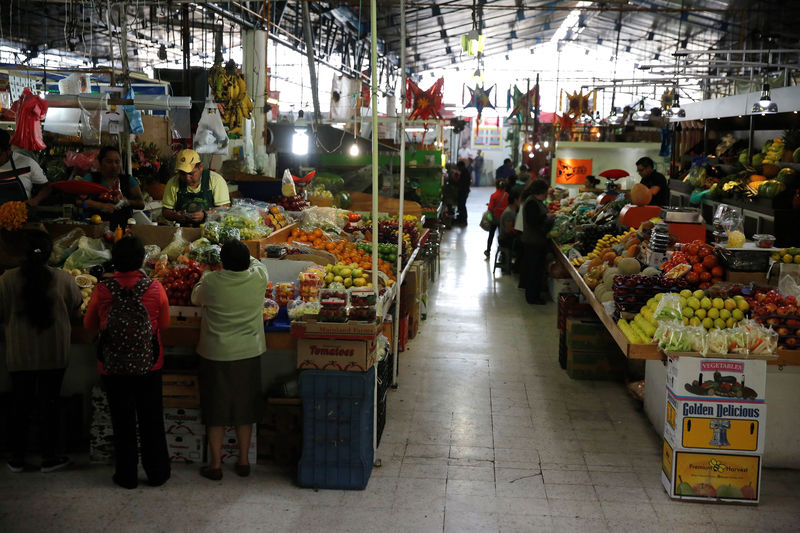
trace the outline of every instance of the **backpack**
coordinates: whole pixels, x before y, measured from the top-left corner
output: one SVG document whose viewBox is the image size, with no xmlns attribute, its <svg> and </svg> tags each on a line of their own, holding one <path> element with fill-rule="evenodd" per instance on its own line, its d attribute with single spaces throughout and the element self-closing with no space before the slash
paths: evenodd
<svg viewBox="0 0 800 533">
<path fill-rule="evenodd" d="M 143 375 L 148 373 L 157 359 L 160 350 L 157 333 L 152 326 L 150 316 L 141 299 L 153 281 L 146 277 L 139 280 L 133 288 L 124 288 L 114 279 L 104 282 L 112 295 L 112 304 L 107 317 L 105 327 L 101 332 L 98 347 L 98 359 L 107 373 L 117 375 Z"/>
</svg>

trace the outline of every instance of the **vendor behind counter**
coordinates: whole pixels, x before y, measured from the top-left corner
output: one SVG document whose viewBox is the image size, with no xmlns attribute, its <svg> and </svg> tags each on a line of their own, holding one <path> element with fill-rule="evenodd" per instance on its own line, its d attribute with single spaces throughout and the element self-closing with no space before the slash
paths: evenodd
<svg viewBox="0 0 800 533">
<path fill-rule="evenodd" d="M 50 187 L 42 187 L 49 182 L 38 163 L 32 159 L 17 151 L 12 151 L 10 134 L 4 130 L 0 130 L 0 204 L 10 201 L 19 201 L 26 202 L 30 205 L 38 205 L 50 192 Z M 37 193 L 32 196 L 35 189 Z"/>
<path fill-rule="evenodd" d="M 144 209 L 144 201 L 141 189 L 136 179 L 129 175 L 121 173 L 122 165 L 121 155 L 118 149 L 112 146 L 104 146 L 97 155 L 98 171 L 87 174 L 82 179 L 102 185 L 108 188 L 110 192 L 88 197 L 84 196 L 76 200 L 76 204 L 82 206 L 88 215 L 98 214 L 103 220 L 107 220 L 112 231 L 118 226 L 125 227 L 128 219 L 132 217 L 134 209 Z"/>
<path fill-rule="evenodd" d="M 217 208 L 231 205 L 227 184 L 222 176 L 215 172 L 203 168 L 199 154 L 195 151 L 188 148 L 178 153 L 176 163 L 176 175 L 167 182 L 162 201 L 163 208 L 162 215 L 165 219 L 177 222 L 183 226 L 197 226 L 203 223 L 207 215 Z"/>
</svg>

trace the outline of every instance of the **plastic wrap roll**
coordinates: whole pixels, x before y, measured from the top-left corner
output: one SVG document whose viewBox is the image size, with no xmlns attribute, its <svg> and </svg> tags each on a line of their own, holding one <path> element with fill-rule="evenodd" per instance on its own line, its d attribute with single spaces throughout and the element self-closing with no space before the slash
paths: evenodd
<svg viewBox="0 0 800 533">
<path fill-rule="evenodd" d="M 164 95 L 134 95 L 134 104 L 137 110 L 161 110 L 175 108 L 187 109 L 191 108 L 191 97 L 176 97 Z"/>
<path fill-rule="evenodd" d="M 58 95 L 48 94 L 46 100 L 50 108 L 82 108 L 86 110 L 108 110 L 108 94 L 63 95 Z"/>
</svg>

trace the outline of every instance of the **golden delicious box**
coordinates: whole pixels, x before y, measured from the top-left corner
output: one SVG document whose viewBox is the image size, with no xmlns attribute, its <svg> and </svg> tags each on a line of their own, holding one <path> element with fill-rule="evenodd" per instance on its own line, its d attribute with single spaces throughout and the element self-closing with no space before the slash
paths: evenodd
<svg viewBox="0 0 800 533">
<path fill-rule="evenodd" d="M 671 498 L 676 499 L 715 502 L 758 503 L 760 496 L 761 460 L 760 455 L 731 454 L 715 452 L 682 451 L 673 449 L 668 442 L 664 439 L 662 462 L 662 483 Z"/>
</svg>

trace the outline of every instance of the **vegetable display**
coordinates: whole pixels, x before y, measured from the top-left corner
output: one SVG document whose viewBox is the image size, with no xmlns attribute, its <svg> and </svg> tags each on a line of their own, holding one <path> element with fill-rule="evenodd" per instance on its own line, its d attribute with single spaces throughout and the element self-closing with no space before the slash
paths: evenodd
<svg viewBox="0 0 800 533">
<path fill-rule="evenodd" d="M 15 230 L 21 228 L 27 220 L 28 211 L 26 202 L 11 201 L 0 204 L 0 228 L 7 230 Z"/>
<path fill-rule="evenodd" d="M 191 305 L 191 294 L 194 287 L 199 280 L 203 272 L 200 264 L 195 261 L 189 260 L 186 263 L 179 266 L 166 272 L 160 280 L 165 289 L 170 305 L 175 305 L 186 306 Z"/>
</svg>

